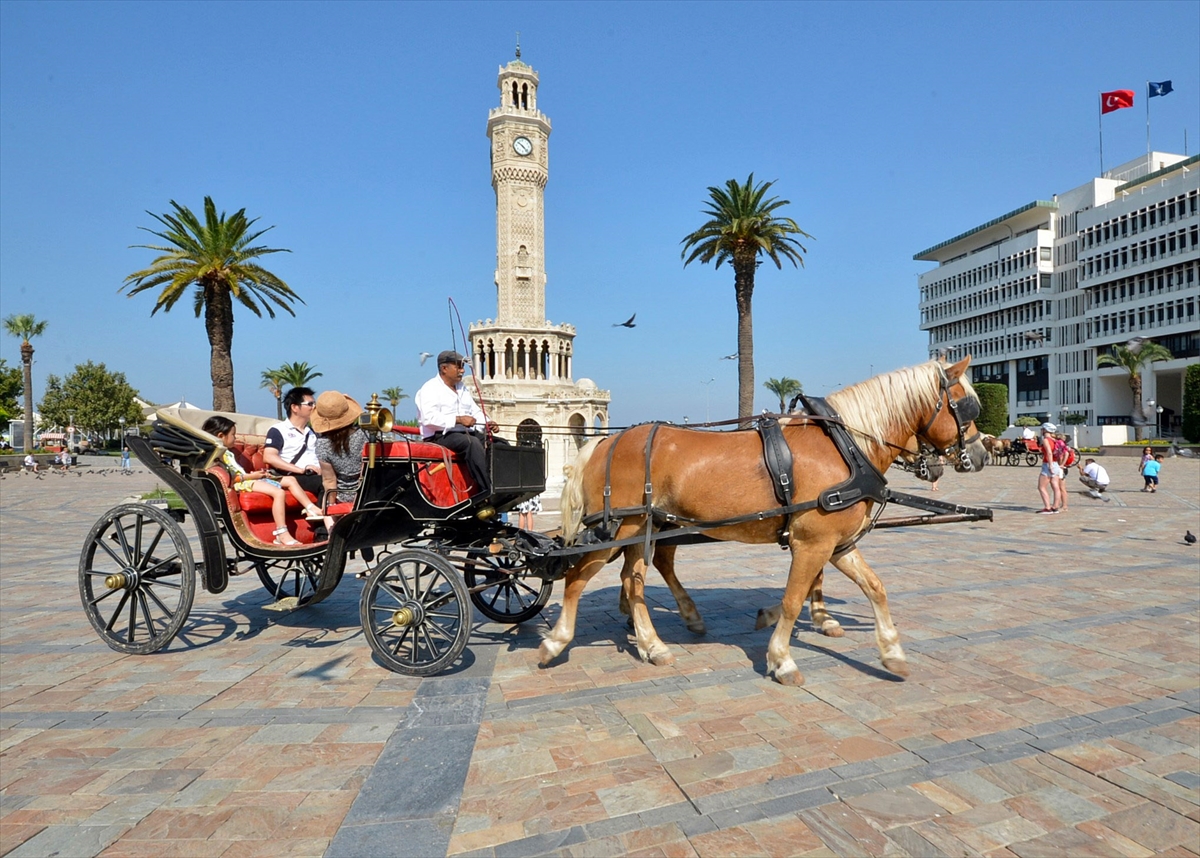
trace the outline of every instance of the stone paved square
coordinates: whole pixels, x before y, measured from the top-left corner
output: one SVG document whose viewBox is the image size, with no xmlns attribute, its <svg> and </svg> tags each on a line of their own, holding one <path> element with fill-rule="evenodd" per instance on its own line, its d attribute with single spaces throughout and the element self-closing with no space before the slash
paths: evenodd
<svg viewBox="0 0 1200 858">
<path fill-rule="evenodd" d="M 678 573 L 709 625 L 703 638 L 685 630 L 667 589 L 652 575 L 646 595 L 658 632 L 677 657 L 669 668 L 641 664 L 617 605 L 617 565 L 606 568 L 584 593 L 575 643 L 548 669 L 537 665 L 538 634 L 559 615 L 558 592 L 541 616 L 517 629 L 478 621 L 463 665 L 426 680 L 391 674 L 373 661 L 357 625 L 358 582 L 349 574 L 332 598 L 311 609 L 283 615 L 263 609 L 270 599 L 255 577 L 240 576 L 219 596 L 198 590 L 185 632 L 162 653 L 141 657 L 116 654 L 96 638 L 80 606 L 75 573 L 84 536 L 102 511 L 155 484 L 145 470 L 125 477 L 95 463 L 70 476 L 0 478 L 0 856 L 490 855 L 1200 855 L 1200 552 L 1180 540 L 1185 530 L 1200 531 L 1200 461 L 1170 458 L 1159 494 L 1141 494 L 1133 459 L 1112 458 L 1110 503 L 1072 492 L 1068 514 L 1037 517 L 1036 469 L 1006 466 L 942 478 L 940 499 L 994 508 L 996 521 L 880 531 L 866 537 L 862 551 L 884 583 L 913 675 L 901 682 L 880 667 L 869 603 L 851 582 L 827 566 L 826 597 L 847 635 L 834 639 L 815 634 L 802 616 L 792 648 L 807 684 L 786 689 L 763 677 L 768 631 L 754 631 L 755 612 L 780 598 L 788 557 L 775 546 L 718 545 L 680 548 Z M 893 471 L 892 486 L 921 495 L 930 487 Z"/>
</svg>

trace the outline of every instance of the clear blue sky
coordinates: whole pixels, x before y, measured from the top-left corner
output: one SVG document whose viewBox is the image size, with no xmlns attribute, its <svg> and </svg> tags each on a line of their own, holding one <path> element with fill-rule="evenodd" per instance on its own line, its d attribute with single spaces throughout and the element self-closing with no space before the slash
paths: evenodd
<svg viewBox="0 0 1200 858">
<path fill-rule="evenodd" d="M 123 372 L 149 401 L 211 403 L 208 341 L 187 300 L 151 319 L 152 297 L 118 295 L 124 276 L 150 262 L 150 251 L 130 249 L 172 198 L 200 212 L 204 195 L 261 219 L 271 245 L 293 250 L 266 260 L 305 300 L 295 317 L 261 321 L 239 308 L 233 350 L 239 411 L 273 413 L 259 373 L 286 361 L 308 361 L 325 374 L 317 382 L 361 397 L 394 384 L 412 394 L 431 372 L 416 357 L 452 344 L 446 297 L 454 297 L 466 324 L 495 315 L 495 227 L 485 128 L 488 109 L 498 104 L 497 69 L 512 58 L 519 29 L 524 59 L 540 73 L 539 107 L 553 120 L 546 205 L 548 316 L 577 325 L 576 372 L 613 392 L 612 423 L 732 417 L 736 411 L 736 362 L 718 360 L 737 348 L 731 270 L 681 265 L 679 239 L 699 225 L 707 187 L 753 172 L 792 204 L 784 210 L 812 235 L 805 269 L 760 267 L 754 307 L 759 409 L 774 404 L 760 383 L 770 376 L 796 376 L 814 395 L 926 357 L 926 338 L 918 328 L 915 252 L 1019 206 L 1084 183 L 1098 173 L 1097 92 L 1122 87 L 1137 91 L 1136 106 L 1104 118 L 1104 151 L 1108 167 L 1145 153 L 1145 81 L 1172 79 L 1175 93 L 1152 101 L 1153 148 L 1175 152 L 1200 149 L 1200 6 L 1197 2 L 1087 3 L 237 3 L 5 2 L 0 13 L 0 314 L 32 313 L 50 325 L 35 343 L 35 394 L 40 399 L 46 378 L 91 359 Z M 0 355 L 19 364 L 19 342 L 3 335 Z M 610 327 L 637 311 L 636 329 Z"/>
</svg>

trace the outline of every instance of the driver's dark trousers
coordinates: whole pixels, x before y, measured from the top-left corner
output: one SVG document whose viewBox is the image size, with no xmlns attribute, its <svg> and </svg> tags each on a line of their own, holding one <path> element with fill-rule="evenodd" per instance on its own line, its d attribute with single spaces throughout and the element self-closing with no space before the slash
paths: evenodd
<svg viewBox="0 0 1200 858">
<path fill-rule="evenodd" d="M 490 495 L 491 491 L 486 452 L 483 440 L 472 432 L 457 432 L 443 433 L 439 432 L 424 440 L 444 447 L 456 453 L 461 461 L 465 464 L 468 472 L 478 488 L 478 495 L 483 496 Z"/>
</svg>

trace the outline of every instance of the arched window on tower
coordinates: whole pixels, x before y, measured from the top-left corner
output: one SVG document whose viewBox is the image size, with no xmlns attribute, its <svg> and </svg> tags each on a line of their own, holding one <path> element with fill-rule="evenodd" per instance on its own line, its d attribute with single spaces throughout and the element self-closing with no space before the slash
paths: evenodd
<svg viewBox="0 0 1200 858">
<path fill-rule="evenodd" d="M 542 446 L 542 431 L 540 425 L 534 420 L 530 418 L 522 421 L 518 424 L 516 431 L 517 442 L 519 446 L 533 446 L 538 447 Z"/>
<path fill-rule="evenodd" d="M 503 362 L 504 369 L 503 376 L 509 379 L 513 378 L 514 372 L 514 345 L 512 339 L 506 340 Z"/>
<path fill-rule="evenodd" d="M 519 94 L 518 85 L 515 80 L 512 84 L 512 105 L 515 107 L 519 107 Z"/>
<path fill-rule="evenodd" d="M 521 88 L 521 105 L 520 105 L 522 109 L 528 109 L 528 84 L 523 84 Z"/>
<path fill-rule="evenodd" d="M 568 421 L 569 434 L 577 449 L 583 446 L 586 442 L 586 430 L 587 424 L 585 418 L 579 412 L 571 415 Z"/>
</svg>

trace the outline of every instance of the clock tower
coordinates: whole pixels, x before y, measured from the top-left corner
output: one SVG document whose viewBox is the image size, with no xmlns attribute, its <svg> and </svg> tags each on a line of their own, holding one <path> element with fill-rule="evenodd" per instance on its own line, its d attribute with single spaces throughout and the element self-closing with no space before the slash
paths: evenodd
<svg viewBox="0 0 1200 858">
<path fill-rule="evenodd" d="M 546 283 L 544 228 L 544 193 L 548 178 L 548 144 L 552 123 L 537 107 L 539 75 L 520 59 L 519 47 L 516 59 L 499 69 L 500 106 L 489 110 L 486 132 L 490 142 L 491 179 L 496 197 L 497 258 L 494 279 L 497 290 L 497 318 L 471 324 L 472 367 L 480 385 L 488 417 L 501 425 L 501 434 L 519 442 L 540 440 L 547 452 L 547 494 L 556 494 L 563 482 L 562 470 L 591 433 L 608 426 L 609 391 L 599 390 L 590 379 L 573 380 L 573 343 L 576 328 L 568 323 L 553 324 L 546 319 L 545 301 Z"/>
</svg>

